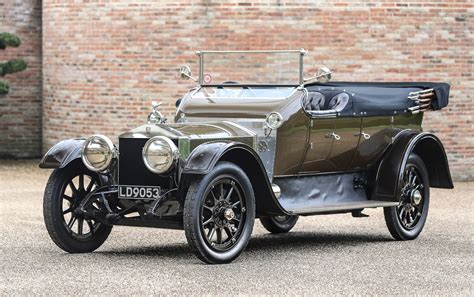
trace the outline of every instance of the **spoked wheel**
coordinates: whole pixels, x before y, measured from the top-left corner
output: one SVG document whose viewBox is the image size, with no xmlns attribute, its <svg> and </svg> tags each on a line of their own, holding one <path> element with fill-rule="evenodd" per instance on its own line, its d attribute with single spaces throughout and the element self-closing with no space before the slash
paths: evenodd
<svg viewBox="0 0 474 297">
<path fill-rule="evenodd" d="M 87 194 L 93 191 L 97 187 L 101 185 L 97 174 L 86 169 L 82 162 L 78 161 L 70 164 L 64 168 L 55 170 L 50 177 L 45 190 L 43 210 L 46 227 L 51 237 L 56 244 L 65 251 L 73 253 L 84 252 L 90 252 L 98 248 L 106 239 L 110 233 L 112 227 L 104 225 L 90 218 L 85 217 L 76 213 L 75 211 Z M 99 210 L 101 206 L 96 201 L 88 206 L 92 210 Z"/>
<path fill-rule="evenodd" d="M 290 231 L 296 224 L 298 220 L 299 216 L 295 215 L 284 215 L 280 216 L 266 217 L 261 217 L 260 220 L 265 229 L 272 233 L 286 233 Z"/>
<path fill-rule="evenodd" d="M 225 251 L 230 249 L 234 246 L 242 231 L 243 222 L 245 221 L 246 211 L 246 202 L 243 198 L 242 191 L 236 181 L 232 176 L 221 176 L 220 179 L 214 181 L 209 189 L 208 189 L 204 203 L 201 209 L 201 230 L 206 236 L 207 244 L 214 249 L 218 251 Z"/>
<path fill-rule="evenodd" d="M 188 242 L 198 257 L 205 262 L 213 264 L 227 263 L 237 258 L 246 246 L 251 235 L 255 215 L 254 196 L 252 187 L 248 178 L 242 170 L 234 164 L 226 162 L 219 162 L 213 170 L 202 179 L 193 182 L 190 187 L 186 198 L 184 210 L 184 223 L 185 231 Z"/>
<path fill-rule="evenodd" d="M 386 208 L 384 210 L 385 221 L 390 232 L 393 237 L 398 240 L 408 240 L 415 239 L 421 232 L 426 221 L 429 207 L 429 183 L 427 170 L 421 158 L 417 154 L 412 154 L 409 158 L 403 174 L 400 202 L 398 206 Z"/>
<path fill-rule="evenodd" d="M 85 197 L 99 186 L 99 182 L 96 176 L 89 173 L 78 172 L 76 176 L 72 178 L 68 184 L 66 184 L 62 190 L 62 206 L 63 222 L 65 227 L 72 236 L 79 240 L 87 240 L 88 237 L 97 231 L 100 226 L 100 223 L 90 218 L 86 218 L 75 213 L 75 211 L 81 202 Z M 100 210 L 96 202 L 90 206 L 95 210 Z"/>
</svg>

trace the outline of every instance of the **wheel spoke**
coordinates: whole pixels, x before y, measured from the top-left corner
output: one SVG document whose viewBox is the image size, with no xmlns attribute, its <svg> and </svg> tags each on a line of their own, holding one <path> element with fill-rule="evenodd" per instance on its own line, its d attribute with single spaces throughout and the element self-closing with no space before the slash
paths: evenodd
<svg viewBox="0 0 474 297">
<path fill-rule="evenodd" d="M 81 235 L 83 234 L 83 225 L 84 219 L 82 218 L 81 217 L 78 221 L 78 234 Z"/>
<path fill-rule="evenodd" d="M 225 199 L 224 198 L 224 185 L 222 182 L 220 185 L 220 193 L 219 200 Z"/>
<path fill-rule="evenodd" d="M 239 203 L 240 205 L 240 200 L 231 205 L 232 208 L 235 208 Z"/>
<path fill-rule="evenodd" d="M 404 221 L 403 220 L 403 216 L 405 212 L 405 208 L 403 205 L 399 213 L 399 215 L 400 220 Z"/>
<path fill-rule="evenodd" d="M 212 212 L 213 212 L 214 208 L 206 205 L 204 205 L 204 208 Z"/>
<path fill-rule="evenodd" d="M 228 193 L 227 194 L 226 198 L 225 199 L 226 201 L 230 201 L 230 198 L 234 189 L 234 187 L 231 187 Z"/>
<path fill-rule="evenodd" d="M 234 236 L 232 235 L 236 232 L 232 232 L 232 230 L 228 227 L 224 227 L 224 231 L 225 231 L 229 239 L 230 239 Z"/>
<path fill-rule="evenodd" d="M 72 206 L 62 212 L 63 215 L 69 213 L 73 210 L 73 207 Z"/>
<path fill-rule="evenodd" d="M 69 187 L 70 187 L 74 195 L 77 194 L 78 190 L 77 189 L 72 181 L 72 179 L 69 183 Z"/>
<path fill-rule="evenodd" d="M 79 185 L 78 189 L 83 190 L 84 190 L 84 175 L 82 174 L 80 175 L 79 176 Z"/>
<path fill-rule="evenodd" d="M 95 184 L 95 180 L 91 178 L 91 179 L 85 191 L 88 193 L 90 192 Z"/>
<path fill-rule="evenodd" d="M 71 197 L 65 194 L 63 194 L 63 199 L 65 199 L 71 203 L 75 202 L 73 201 L 75 200 Z"/>
<path fill-rule="evenodd" d="M 217 243 L 220 244 L 222 243 L 222 232 L 221 228 L 217 228 L 217 232 L 216 230 L 217 236 Z"/>
<path fill-rule="evenodd" d="M 202 226 L 205 226 L 212 222 L 213 220 L 212 216 L 211 218 L 210 218 L 202 224 L 204 225 Z"/>
<path fill-rule="evenodd" d="M 68 224 L 68 228 L 72 230 L 72 228 L 74 224 L 76 221 L 76 217 L 74 216 L 72 216 L 69 221 Z"/>
<path fill-rule="evenodd" d="M 91 235 L 92 234 L 94 233 L 94 226 L 91 220 L 86 220 L 87 223 L 89 227 Z"/>
<path fill-rule="evenodd" d="M 416 184 L 417 175 L 415 174 L 414 174 L 412 182 L 412 186 L 415 186 Z"/>
<path fill-rule="evenodd" d="M 212 190 L 211 188 L 210 192 L 214 200 L 214 206 L 216 206 L 219 200 L 218 200 Z"/>
<path fill-rule="evenodd" d="M 207 236 L 209 241 L 212 242 L 212 236 L 213 238 L 215 231 L 216 233 L 216 227 L 212 227 L 214 228 L 209 229 L 208 235 Z"/>
</svg>

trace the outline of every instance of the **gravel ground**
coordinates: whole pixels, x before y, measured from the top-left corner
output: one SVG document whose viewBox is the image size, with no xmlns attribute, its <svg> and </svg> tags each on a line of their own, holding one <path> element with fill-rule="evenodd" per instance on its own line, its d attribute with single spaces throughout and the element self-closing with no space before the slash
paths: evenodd
<svg viewBox="0 0 474 297">
<path fill-rule="evenodd" d="M 368 218 L 353 218 L 348 214 L 301 218 L 292 232 L 284 235 L 270 235 L 257 222 L 247 250 L 233 263 L 228 265 L 204 265 L 191 252 L 186 243 L 184 232 L 147 228 L 115 227 L 106 243 L 93 254 L 68 254 L 56 247 L 47 234 L 42 217 L 42 194 L 50 171 L 38 170 L 36 161 L 0 161 L 0 294 L 5 295 L 17 294 L 72 295 L 81 294 L 119 295 L 186 294 L 192 295 L 265 294 L 281 295 L 372 294 L 394 295 L 403 294 L 427 295 L 440 294 L 473 295 L 474 272 L 473 257 L 473 217 L 474 183 L 456 183 L 454 190 L 432 189 L 429 219 L 418 240 L 407 242 L 394 242 L 387 231 L 381 209 L 367 210 Z"/>
</svg>

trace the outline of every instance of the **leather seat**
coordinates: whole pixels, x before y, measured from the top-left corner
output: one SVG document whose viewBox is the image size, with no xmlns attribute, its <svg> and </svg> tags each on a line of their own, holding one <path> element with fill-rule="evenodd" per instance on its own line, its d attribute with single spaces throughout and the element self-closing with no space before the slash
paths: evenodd
<svg viewBox="0 0 474 297">
<path fill-rule="evenodd" d="M 343 93 L 340 93 L 331 98 L 331 100 L 329 101 L 327 109 L 330 110 L 334 110 L 338 112 L 341 112 L 347 105 L 349 101 L 350 96 L 346 93 L 342 92 Z"/>
<path fill-rule="evenodd" d="M 322 93 L 316 92 L 309 92 L 308 95 L 305 100 L 304 105 L 304 109 L 307 111 L 316 111 L 323 110 L 323 109 L 325 102 L 325 97 Z"/>
</svg>

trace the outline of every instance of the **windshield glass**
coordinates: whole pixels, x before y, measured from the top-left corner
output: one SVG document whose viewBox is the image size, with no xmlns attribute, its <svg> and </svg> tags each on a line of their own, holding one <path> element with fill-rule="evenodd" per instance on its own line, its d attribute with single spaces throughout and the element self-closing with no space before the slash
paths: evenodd
<svg viewBox="0 0 474 297">
<path fill-rule="evenodd" d="M 220 85 L 226 83 L 231 83 L 241 85 L 299 85 L 301 80 L 302 60 L 303 50 L 294 50 L 290 51 L 203 51 L 199 52 L 200 62 L 200 81 L 201 85 Z"/>
<path fill-rule="evenodd" d="M 226 87 L 202 87 L 191 96 L 194 98 L 260 98 L 279 99 L 283 99 L 288 97 L 295 91 L 295 87 L 246 87 L 230 86 Z"/>
</svg>

